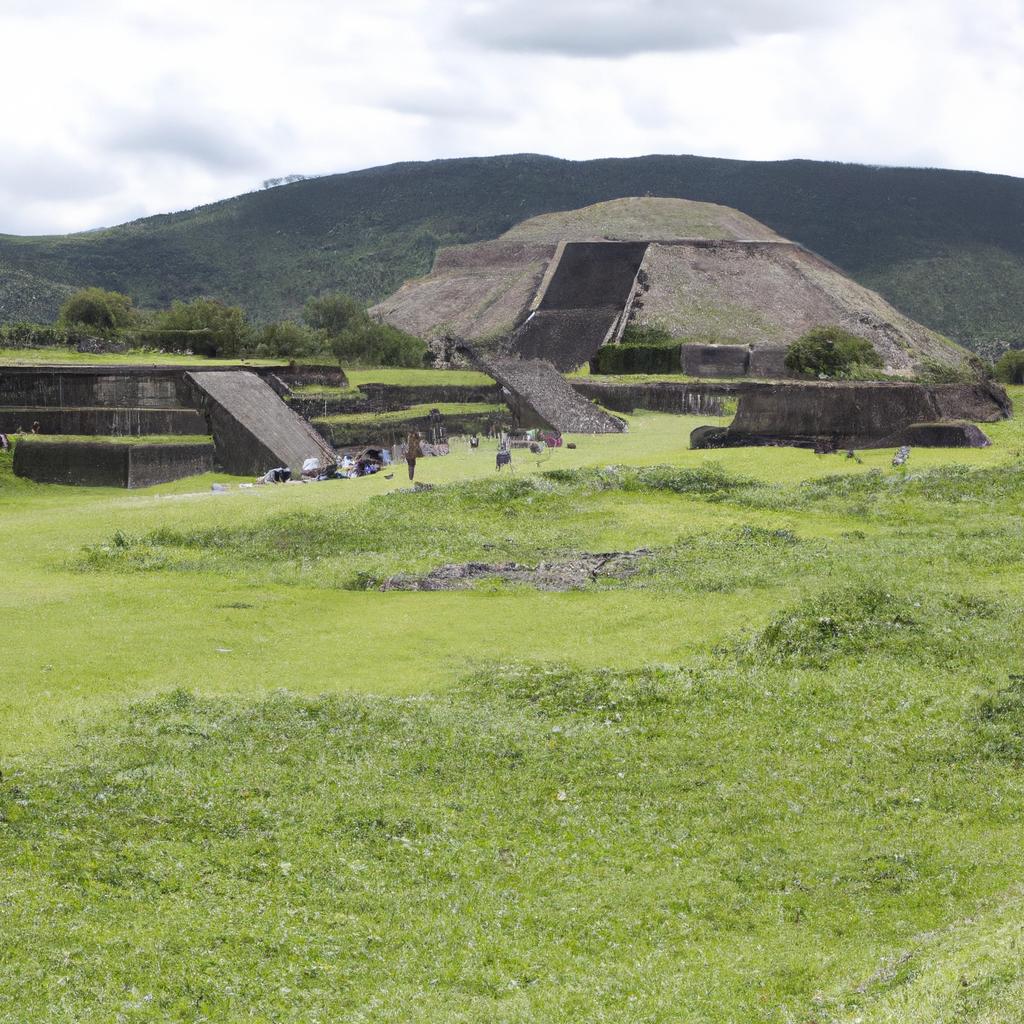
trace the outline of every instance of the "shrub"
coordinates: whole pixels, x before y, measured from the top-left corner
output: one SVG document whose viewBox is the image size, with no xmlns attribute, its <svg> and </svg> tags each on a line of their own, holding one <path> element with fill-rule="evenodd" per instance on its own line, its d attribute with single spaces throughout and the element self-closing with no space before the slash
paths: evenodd
<svg viewBox="0 0 1024 1024">
<path fill-rule="evenodd" d="M 597 374 L 607 374 L 676 373 L 681 372 L 679 353 L 680 341 L 673 338 L 667 330 L 660 326 L 631 324 L 626 326 L 619 344 L 602 346 L 591 360 L 591 372 Z"/>
<path fill-rule="evenodd" d="M 247 351 L 251 342 L 251 329 L 241 308 L 227 305 L 216 300 L 207 298 L 198 298 L 188 302 L 175 301 L 169 310 L 154 314 L 148 331 L 142 333 L 145 340 L 165 349 L 176 350 L 188 349 L 200 355 L 233 357 Z"/>
<path fill-rule="evenodd" d="M 945 363 L 931 357 L 924 357 L 915 369 L 917 378 L 922 382 L 932 384 L 955 383 L 968 383 L 989 378 L 992 374 L 991 367 L 972 352 L 963 362 L 956 364 Z"/>
<path fill-rule="evenodd" d="M 303 318 L 311 328 L 322 332 L 330 349 L 341 363 L 381 366 L 396 366 L 411 367 L 422 366 L 427 360 L 428 348 L 422 340 L 391 326 L 374 321 L 356 300 L 341 294 L 336 294 L 309 299 L 304 309 Z"/>
<path fill-rule="evenodd" d="M 1024 349 L 1009 349 L 996 362 L 994 368 L 994 376 L 1001 382 L 1009 384 L 1024 384 Z"/>
<path fill-rule="evenodd" d="M 623 344 L 602 346 L 591 360 L 591 373 L 599 374 L 680 373 L 681 369 L 679 351 L 679 342 L 670 347 L 663 345 L 631 345 Z"/>
<path fill-rule="evenodd" d="M 66 325 L 79 325 L 87 327 L 98 333 L 107 334 L 133 326 L 138 319 L 130 297 L 118 292 L 93 287 L 78 291 L 66 300 L 59 310 L 59 322 Z"/>
<path fill-rule="evenodd" d="M 309 356 L 322 352 L 326 347 L 326 338 L 323 332 L 315 331 L 304 325 L 289 320 L 265 325 L 256 332 L 251 341 L 257 356 L 264 357 L 288 357 L 292 358 Z"/>
<path fill-rule="evenodd" d="M 865 371 L 883 367 L 883 361 L 870 342 L 837 326 L 824 326 L 813 329 L 789 345 L 785 359 L 786 368 L 797 375 L 851 378 L 864 375 Z"/>
</svg>

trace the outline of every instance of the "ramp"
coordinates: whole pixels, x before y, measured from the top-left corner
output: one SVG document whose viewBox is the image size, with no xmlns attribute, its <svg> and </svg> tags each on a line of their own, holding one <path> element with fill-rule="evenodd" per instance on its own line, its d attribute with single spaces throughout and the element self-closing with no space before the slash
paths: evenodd
<svg viewBox="0 0 1024 1024">
<path fill-rule="evenodd" d="M 627 429 L 624 421 L 610 415 L 577 393 L 549 362 L 537 359 L 494 358 L 473 354 L 474 361 L 505 390 L 508 404 L 522 427 L 549 427 L 567 433 L 605 433 L 622 432 Z"/>
<path fill-rule="evenodd" d="M 550 362 L 559 370 L 570 370 L 588 361 L 609 338 L 618 334 L 635 289 L 637 276 L 648 247 L 648 242 L 595 241 L 591 242 L 565 242 L 535 301 L 535 309 L 511 337 L 511 351 L 525 359 L 541 358 Z"/>
<path fill-rule="evenodd" d="M 277 466 L 288 466 L 297 474 L 306 458 L 314 457 L 332 462 L 337 461 L 333 449 L 306 421 L 287 406 L 268 384 L 255 374 L 247 371 L 196 371 L 185 374 L 186 379 L 197 392 L 198 405 L 209 421 L 214 439 L 218 463 L 228 472 L 239 475 L 259 475 Z"/>
</svg>

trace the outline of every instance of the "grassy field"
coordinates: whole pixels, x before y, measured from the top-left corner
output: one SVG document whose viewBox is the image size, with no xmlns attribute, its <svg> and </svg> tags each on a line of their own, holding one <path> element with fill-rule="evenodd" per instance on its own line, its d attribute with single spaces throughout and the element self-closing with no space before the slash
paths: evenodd
<svg viewBox="0 0 1024 1024">
<path fill-rule="evenodd" d="M 134 350 L 124 353 L 105 353 L 101 354 L 83 353 L 71 348 L 52 346 L 53 347 L 22 349 L 14 348 L 0 348 L 0 365 L 73 364 L 98 365 L 185 365 L 189 366 L 228 365 L 268 365 L 283 364 L 281 360 L 265 359 L 213 359 L 203 356 L 192 356 L 147 349 Z"/>
<path fill-rule="evenodd" d="M 213 443 L 209 435 L 186 435 L 182 434 L 168 435 L 77 435 L 47 434 L 37 435 L 27 434 L 16 438 L 18 444 L 81 442 L 96 444 L 129 445 L 133 446 Z"/>
<path fill-rule="evenodd" d="M 889 451 L 861 453 L 863 462 L 783 448 L 689 452 L 685 440 L 700 418 L 634 415 L 627 435 L 574 438 L 579 448 L 515 460 L 515 474 L 496 474 L 491 448 L 421 461 L 416 478 L 435 487 L 412 492 L 400 476 L 211 493 L 212 475 L 134 493 L 35 485 L 10 476 L 10 455 L 0 457 L 0 542 L 5 554 L 0 619 L 7 640 L 0 685 L 0 1021 L 533 1021 L 1008 1022 L 1021 1020 L 1021 874 L 1024 869 L 1024 637 L 1020 634 L 1024 433 L 1016 420 L 984 427 L 996 443 L 984 450 L 914 450 L 906 470 L 892 470 Z M 540 564 L 581 553 L 643 550 L 635 575 L 556 593 L 489 579 L 464 592 L 380 592 L 381 581 L 455 562 Z"/>
</svg>

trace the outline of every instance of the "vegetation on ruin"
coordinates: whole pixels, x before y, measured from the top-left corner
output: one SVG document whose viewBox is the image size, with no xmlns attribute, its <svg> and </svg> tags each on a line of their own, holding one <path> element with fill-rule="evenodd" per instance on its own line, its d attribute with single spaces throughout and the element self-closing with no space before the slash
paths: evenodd
<svg viewBox="0 0 1024 1024">
<path fill-rule="evenodd" d="M 868 167 L 811 161 L 751 162 L 684 156 L 659 156 L 572 162 L 532 154 L 403 164 L 308 180 L 114 228 L 74 235 L 27 238 L 0 235 L 2 315 L 11 320 L 50 320 L 73 287 L 91 283 L 130 294 L 138 307 L 160 308 L 204 294 L 244 308 L 255 323 L 298 318 L 307 297 L 341 290 L 366 303 L 385 297 L 407 278 L 427 273 L 438 246 L 492 238 L 529 217 L 627 195 L 675 196 L 732 206 L 823 255 L 914 318 L 994 359 L 1008 344 L 1024 342 L 1024 237 L 1018 229 L 1024 204 L 1024 182 L 1009 177 L 957 171 Z"/>
<path fill-rule="evenodd" d="M 416 474 L 435 489 L 414 491 L 396 477 L 211 493 L 212 475 L 135 494 L 30 484 L 10 476 L 10 454 L 0 456 L 5 582 L 0 601 L 8 644 L 0 671 L 0 1022 L 134 1020 L 629 1021 L 678 1020 L 845 1023 L 1013 1020 L 1019 1007 L 1024 736 L 1020 619 L 1024 435 L 1018 420 L 984 425 L 995 444 L 986 450 L 914 450 L 906 468 L 891 468 L 891 451 L 861 452 L 861 462 L 794 449 L 687 450 L 685 437 L 700 418 L 641 414 L 626 435 L 582 437 L 541 464 L 517 451 L 514 475 L 495 475 L 492 448 L 421 461 Z M 463 561 L 536 563 L 576 552 L 648 550 L 635 575 L 560 594 L 486 581 L 463 593 L 379 593 L 381 579 Z"/>
<path fill-rule="evenodd" d="M 869 341 L 834 325 L 814 328 L 790 344 L 787 348 L 785 359 L 786 368 L 796 375 L 837 379 L 865 379 L 883 367 L 883 360 Z"/>
</svg>

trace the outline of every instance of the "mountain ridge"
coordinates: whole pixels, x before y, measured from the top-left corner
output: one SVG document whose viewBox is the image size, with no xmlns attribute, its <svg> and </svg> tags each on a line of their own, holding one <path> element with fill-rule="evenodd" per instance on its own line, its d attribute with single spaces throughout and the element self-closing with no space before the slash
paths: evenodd
<svg viewBox="0 0 1024 1024">
<path fill-rule="evenodd" d="M 0 236 L 0 274 L 39 284 L 29 303 L 16 282 L 0 290 L 0 323 L 56 311 L 61 288 L 94 284 L 125 291 L 144 307 L 206 294 L 244 307 L 256 321 L 296 316 L 308 295 L 342 289 L 367 302 L 385 297 L 408 278 L 428 273 L 438 247 L 494 238 L 526 218 L 645 193 L 734 207 L 824 257 L 922 322 L 979 350 L 1024 343 L 1024 179 L 973 171 L 887 167 L 803 160 L 759 162 L 706 157 L 661 155 L 572 161 L 532 153 L 399 163 L 305 180 L 96 231 L 60 236 Z"/>
</svg>

